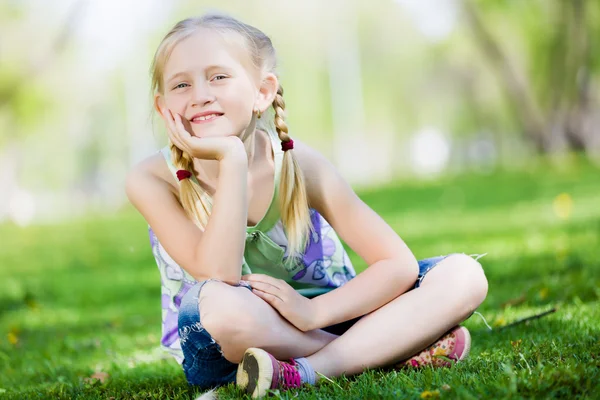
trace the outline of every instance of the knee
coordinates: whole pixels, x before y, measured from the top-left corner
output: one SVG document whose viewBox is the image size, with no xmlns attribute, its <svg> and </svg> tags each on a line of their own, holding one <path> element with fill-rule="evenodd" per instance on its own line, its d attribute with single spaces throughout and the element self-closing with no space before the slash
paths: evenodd
<svg viewBox="0 0 600 400">
<path fill-rule="evenodd" d="M 244 298 L 245 292 L 251 293 L 245 287 L 235 287 L 219 281 L 212 281 L 204 285 L 199 297 L 199 303 L 200 319 L 204 327 L 215 341 L 221 343 L 233 340 L 241 334 L 243 329 L 247 327 L 251 322 L 244 303 Z"/>
<path fill-rule="evenodd" d="M 453 276 L 451 290 L 457 291 L 465 302 L 468 309 L 469 314 L 473 312 L 486 298 L 488 290 L 488 282 L 482 267 L 478 261 L 467 255 L 463 254 L 453 254 L 445 259 L 444 262 L 453 264 L 451 270 Z"/>
</svg>

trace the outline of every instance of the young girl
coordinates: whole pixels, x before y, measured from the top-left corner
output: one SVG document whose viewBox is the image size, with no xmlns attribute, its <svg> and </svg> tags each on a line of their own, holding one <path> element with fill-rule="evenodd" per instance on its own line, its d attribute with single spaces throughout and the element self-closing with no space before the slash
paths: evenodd
<svg viewBox="0 0 600 400">
<path fill-rule="evenodd" d="M 152 249 L 162 276 L 163 344 L 182 364 L 188 383 L 207 388 L 234 382 L 257 398 L 271 389 L 313 384 L 322 376 L 356 375 L 369 368 L 433 365 L 442 367 L 466 357 L 470 347 L 469 331 L 458 325 L 486 298 L 487 282 L 479 263 L 464 253 L 417 261 L 402 239 L 354 193 L 333 166 L 317 151 L 290 137 L 284 117 L 283 89 L 276 74 L 276 54 L 270 39 L 259 30 L 225 15 L 208 15 L 179 22 L 164 38 L 155 55 L 152 80 L 156 111 L 164 119 L 171 145 L 137 165 L 128 175 L 126 186 L 128 198 L 148 222 Z M 357 276 L 339 238 L 345 241 L 369 266 Z"/>
</svg>

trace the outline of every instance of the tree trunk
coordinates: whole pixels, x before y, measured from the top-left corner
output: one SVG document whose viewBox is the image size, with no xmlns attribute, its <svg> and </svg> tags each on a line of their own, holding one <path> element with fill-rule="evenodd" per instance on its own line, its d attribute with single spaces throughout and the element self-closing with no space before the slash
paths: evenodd
<svg viewBox="0 0 600 400">
<path fill-rule="evenodd" d="M 484 24 L 476 8 L 469 0 L 465 0 L 463 3 L 466 16 L 474 33 L 474 37 L 481 50 L 496 70 L 502 82 L 515 115 L 522 126 L 525 137 L 533 144 L 538 152 L 542 153 L 550 150 L 544 122 L 538 107 L 529 89 L 530 85 L 525 82 L 526 78 L 523 74 L 518 74 L 498 42 Z"/>
</svg>

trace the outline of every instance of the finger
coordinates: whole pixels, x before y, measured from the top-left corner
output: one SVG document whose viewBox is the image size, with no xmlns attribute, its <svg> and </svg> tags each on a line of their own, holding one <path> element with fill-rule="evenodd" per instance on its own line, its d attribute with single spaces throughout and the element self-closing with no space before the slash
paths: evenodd
<svg viewBox="0 0 600 400">
<path fill-rule="evenodd" d="M 167 119 L 169 115 L 168 109 L 166 108 L 160 108 L 159 116 L 165 121 L 166 124 L 167 120 Z"/>
<path fill-rule="evenodd" d="M 274 295 L 257 289 L 254 289 L 251 291 L 261 298 L 274 307 L 277 308 L 283 304 L 283 300 L 278 297 Z"/>
<path fill-rule="evenodd" d="M 177 137 L 174 133 L 175 127 L 174 122 L 172 118 L 172 114 L 170 110 L 168 109 L 163 109 L 162 113 L 161 111 L 161 116 L 164 121 L 167 131 L 168 134 L 171 141 L 175 143 L 178 140 L 172 140 Z"/>
<path fill-rule="evenodd" d="M 267 283 L 279 289 L 281 288 L 281 280 L 272 277 L 267 275 L 261 274 L 249 274 L 251 275 L 246 275 L 246 280 L 250 281 L 251 282 L 260 282 Z"/>
<path fill-rule="evenodd" d="M 177 132 L 180 136 L 183 141 L 184 141 L 190 137 L 191 137 L 191 135 L 189 131 L 185 128 L 183 124 L 182 117 L 177 113 L 175 113 L 174 119 Z"/>
<path fill-rule="evenodd" d="M 167 127 L 167 131 L 169 136 L 170 141 L 178 148 L 183 151 L 185 151 L 186 148 L 179 138 L 169 129 Z"/>
<path fill-rule="evenodd" d="M 165 119 L 167 126 L 167 131 L 169 138 L 173 144 L 181 150 L 186 152 L 187 147 L 181 139 L 180 135 L 178 135 L 177 130 L 173 121 L 172 118 L 171 120 L 172 115 L 169 109 L 168 115 Z"/>
<path fill-rule="evenodd" d="M 255 288 L 264 292 L 266 292 L 275 295 L 279 295 L 280 290 L 276 287 L 268 283 L 261 282 L 257 281 L 252 281 L 251 285 L 253 289 Z"/>
<path fill-rule="evenodd" d="M 173 113 L 169 108 L 168 113 L 169 117 L 167 117 L 167 123 L 172 135 L 177 138 L 178 142 L 183 144 L 184 142 L 184 138 L 177 125 L 176 118 L 177 117 L 174 117 L 180 115 L 176 113 Z"/>
<path fill-rule="evenodd" d="M 169 135 L 171 142 L 175 144 L 177 147 L 183 151 L 187 150 L 185 145 L 178 136 L 171 131 L 169 129 Z"/>
<path fill-rule="evenodd" d="M 168 128 L 172 130 L 173 131 L 175 131 L 175 125 L 173 115 L 170 109 L 167 109 L 167 111 L 165 114 L 165 120 Z"/>
<path fill-rule="evenodd" d="M 190 137 L 193 136 L 195 136 L 193 132 L 194 132 L 191 124 L 189 120 L 180 115 L 180 119 L 179 117 L 182 126 L 186 133 L 190 135 Z"/>
<path fill-rule="evenodd" d="M 247 280 L 258 280 L 258 278 L 262 276 L 266 276 L 267 275 L 259 274 L 247 274 L 242 276 L 242 279 Z"/>
</svg>

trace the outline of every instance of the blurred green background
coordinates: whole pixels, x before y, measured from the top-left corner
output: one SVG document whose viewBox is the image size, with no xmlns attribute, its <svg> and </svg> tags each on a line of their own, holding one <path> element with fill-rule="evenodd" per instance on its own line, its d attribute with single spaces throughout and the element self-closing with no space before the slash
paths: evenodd
<svg viewBox="0 0 600 400">
<path fill-rule="evenodd" d="M 419 259 L 453 252 L 488 253 L 482 260 L 491 289 L 480 310 L 494 329 L 490 335 L 479 317 L 465 322 L 475 339 L 469 362 L 452 371 L 407 375 L 363 375 L 355 382 L 341 379 L 317 392 L 319 398 L 373 398 L 422 397 L 426 392 L 455 398 L 508 397 L 589 397 L 599 389 L 600 271 L 600 2 L 596 0 L 510 0 L 284 1 L 40 0 L 0 1 L 0 394 L 12 398 L 191 398 L 180 368 L 158 350 L 160 331 L 160 278 L 152 256 L 144 219 L 127 203 L 123 185 L 128 168 L 167 143 L 162 123 L 152 115 L 149 70 L 152 55 L 164 35 L 178 20 L 212 10 L 224 11 L 269 33 L 278 51 L 291 134 L 325 153 L 357 190 L 361 198 L 393 226 Z M 535 323 L 499 330 L 514 320 L 556 307 L 559 311 Z M 350 252 L 356 270 L 365 269 L 364 262 Z M 240 395 L 231 387 L 220 393 L 224 399 Z M 316 392 L 305 390 L 300 398 L 313 398 Z"/>
<path fill-rule="evenodd" d="M 373 186 L 403 178 L 426 178 L 466 171 L 488 173 L 499 168 L 517 168 L 541 153 L 560 154 L 572 150 L 583 152 L 596 164 L 600 158 L 600 105 L 599 100 L 600 46 L 600 2 L 588 0 L 413 0 L 255 1 L 69 0 L 37 1 L 0 1 L 0 219 L 23 225 L 75 217 L 90 211 L 111 212 L 126 203 L 123 188 L 125 172 L 134 164 L 167 143 L 162 122 L 152 115 L 149 79 L 150 60 L 161 39 L 177 20 L 212 10 L 224 11 L 262 29 L 273 38 L 280 60 L 279 72 L 285 95 L 291 133 L 323 152 L 355 187 Z"/>
</svg>

